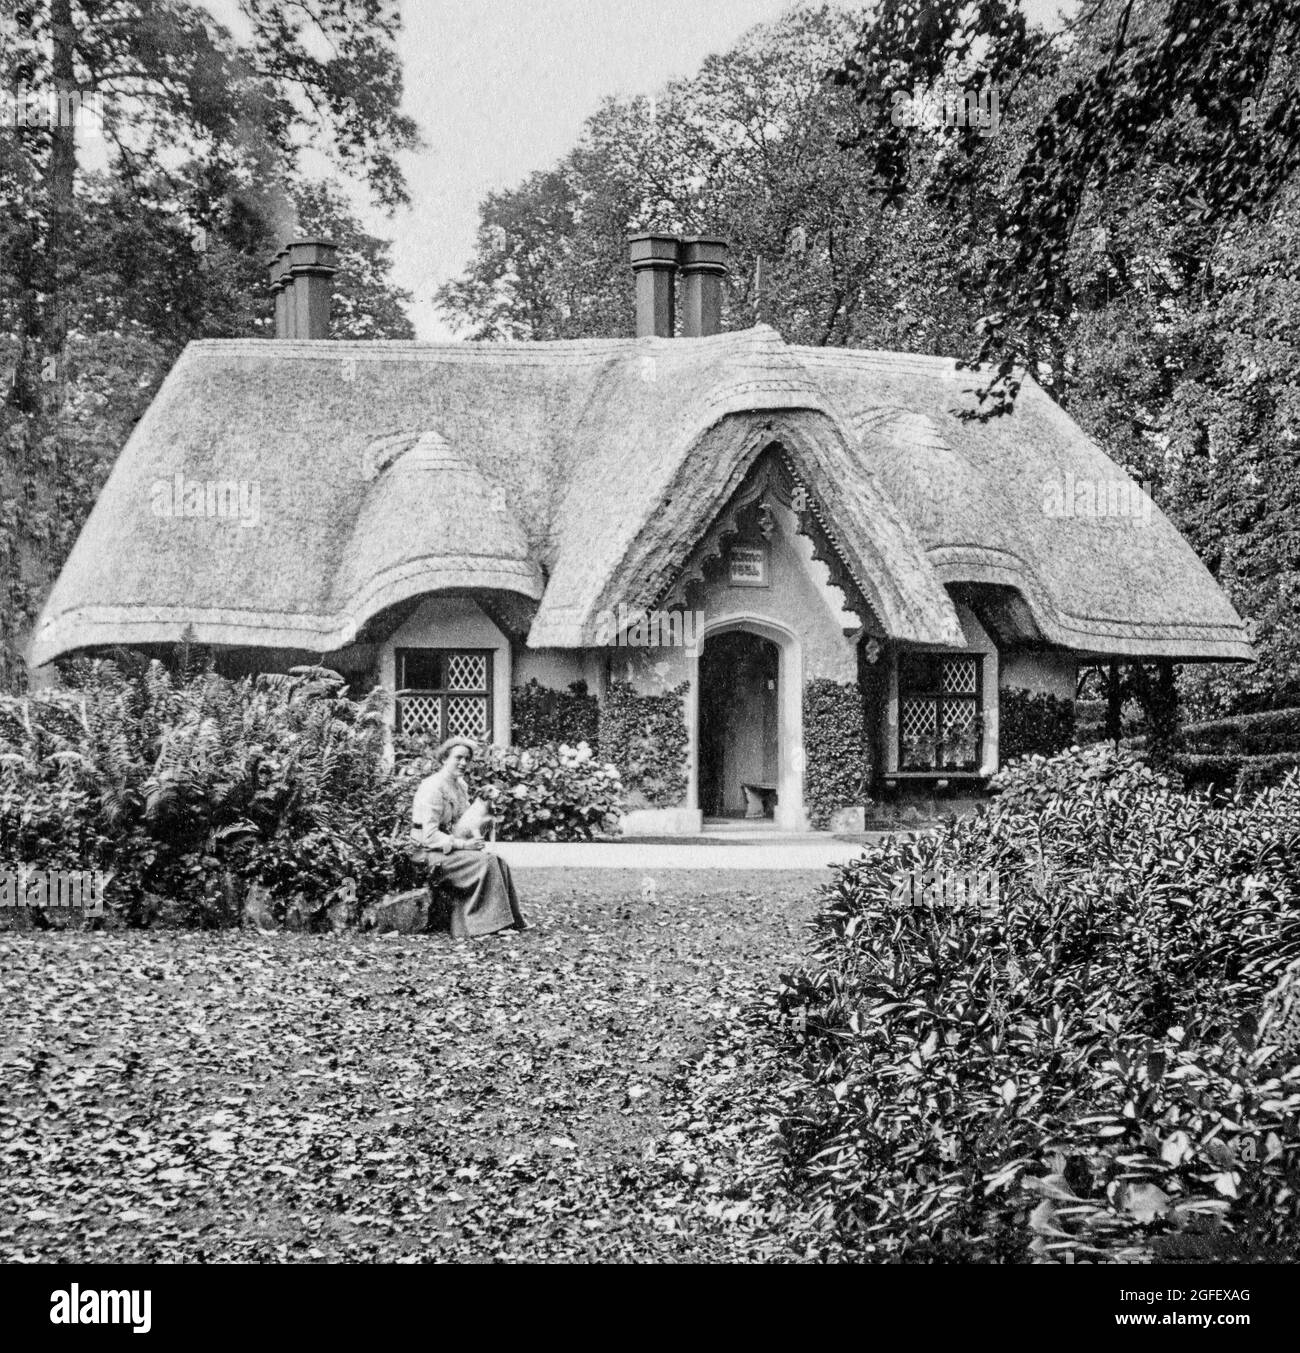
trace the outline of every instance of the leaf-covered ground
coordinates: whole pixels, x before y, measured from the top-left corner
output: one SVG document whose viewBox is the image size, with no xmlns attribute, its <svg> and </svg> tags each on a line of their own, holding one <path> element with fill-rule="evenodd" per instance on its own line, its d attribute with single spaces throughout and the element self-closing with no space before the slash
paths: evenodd
<svg viewBox="0 0 1300 1353">
<path fill-rule="evenodd" d="M 761 1073 L 747 1061 L 738 1011 L 802 950 L 821 874 L 660 873 L 653 891 L 634 873 L 539 871 L 519 875 L 530 931 L 466 944 L 446 938 L 171 932 L 0 933 L 0 1261 L 713 1260 L 779 1256 L 783 1247 L 758 1169 L 769 1131 L 758 1112 Z"/>
</svg>

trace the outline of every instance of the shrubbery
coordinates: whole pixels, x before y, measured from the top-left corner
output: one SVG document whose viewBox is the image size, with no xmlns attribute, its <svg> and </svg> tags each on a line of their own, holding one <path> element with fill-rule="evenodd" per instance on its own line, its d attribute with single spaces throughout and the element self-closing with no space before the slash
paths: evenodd
<svg viewBox="0 0 1300 1353">
<path fill-rule="evenodd" d="M 918 840 L 888 839 L 842 870 L 826 896 L 814 964 L 782 980 L 780 1039 L 796 1070 L 780 1093 L 785 1171 L 814 1253 L 892 1259 L 994 1262 L 1063 1259 L 1294 1258 L 1300 1215 L 1300 783 L 1219 805 L 1182 792 L 1128 755 L 1095 748 L 1020 763 L 999 775 L 1000 796 L 988 809 Z M 913 871 L 998 880 L 997 905 L 957 909 L 919 891 L 904 904 L 895 900 L 894 880 Z"/>
<path fill-rule="evenodd" d="M 521 747 L 535 747 L 563 741 L 575 746 L 584 742 L 594 751 L 598 750 L 600 711 L 597 697 L 589 693 L 585 681 L 573 682 L 565 692 L 543 687 L 535 678 L 512 690 L 512 743 Z"/>
<path fill-rule="evenodd" d="M 532 748 L 482 748 L 467 769 L 466 779 L 471 793 L 487 801 L 497 821 L 497 839 L 515 841 L 582 841 L 614 831 L 623 809 L 623 790 L 619 772 L 614 765 L 597 761 L 586 742 L 574 746 L 552 743 Z M 414 791 L 413 779 L 428 771 L 427 745 L 406 740 L 398 769 L 407 786 L 407 800 Z"/>
<path fill-rule="evenodd" d="M 803 695 L 803 733 L 805 750 L 805 802 L 811 827 L 824 830 L 836 810 L 867 804 L 867 787 L 871 772 L 861 689 L 854 683 L 841 683 L 826 678 L 807 681 Z"/>
<path fill-rule="evenodd" d="M 688 786 L 687 755 L 689 740 L 685 710 L 686 682 L 660 694 L 640 694 L 628 683 L 610 682 L 601 710 L 600 750 L 621 769 L 624 787 L 653 807 L 673 807 L 684 802 Z"/>
<path fill-rule="evenodd" d="M 383 691 L 352 701 L 339 674 L 315 667 L 234 682 L 208 671 L 173 677 L 156 662 L 126 673 L 111 662 L 82 662 L 71 670 L 73 685 L 25 697 L 0 697 L 0 864 L 107 873 L 106 908 L 128 924 L 170 923 L 206 926 L 238 925 L 253 889 L 262 919 L 309 928 L 349 926 L 385 894 L 422 885 L 425 869 L 408 854 L 413 765 L 389 768 Z M 500 819 L 499 839 L 577 841 L 611 829 L 623 805 L 618 771 L 594 760 L 588 748 L 550 745 L 524 751 L 492 748 L 471 769 L 474 790 L 491 800 Z"/>
<path fill-rule="evenodd" d="M 353 702 L 338 675 L 320 668 L 233 682 L 207 672 L 176 680 L 156 662 L 127 673 L 107 662 L 82 662 L 73 668 L 74 687 L 0 699 L 0 856 L 5 863 L 110 873 L 105 904 L 128 924 L 167 919 L 183 924 L 237 924 L 250 886 L 263 888 L 271 918 L 308 926 L 351 923 L 365 902 L 419 881 L 419 872 L 400 847 L 407 832 L 405 791 L 385 768 L 382 695 Z"/>
<path fill-rule="evenodd" d="M 999 754 L 1003 763 L 1024 755 L 1053 755 L 1074 744 L 1076 737 L 1075 707 L 1073 700 L 1059 698 L 1046 692 L 1033 692 L 1023 688 L 1006 687 L 999 691 Z"/>
<path fill-rule="evenodd" d="M 1246 794 L 1281 783 L 1292 770 L 1300 766 L 1300 710 L 1291 709 L 1219 719 L 1186 726 L 1182 734 L 1184 750 L 1170 758 L 1170 766 L 1181 774 L 1188 787 L 1202 787 L 1222 792 L 1234 789 Z"/>
<path fill-rule="evenodd" d="M 1287 751 L 1300 751 L 1300 709 L 1287 709 L 1255 714 L 1248 714 L 1186 725 L 1183 732 L 1187 747 L 1204 752 L 1223 750 L 1256 755 Z"/>
</svg>

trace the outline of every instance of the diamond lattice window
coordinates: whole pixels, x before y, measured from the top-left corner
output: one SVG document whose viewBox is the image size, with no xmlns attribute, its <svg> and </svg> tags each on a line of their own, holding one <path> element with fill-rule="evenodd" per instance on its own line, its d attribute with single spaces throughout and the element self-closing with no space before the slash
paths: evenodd
<svg viewBox="0 0 1300 1353">
<path fill-rule="evenodd" d="M 400 649 L 396 653 L 397 674 L 397 731 L 418 734 L 438 742 L 452 736 L 470 737 L 478 741 L 492 740 L 492 654 L 490 650 Z"/>
<path fill-rule="evenodd" d="M 981 663 L 978 657 L 951 658 L 935 654 L 903 654 L 899 661 L 899 770 L 906 772 L 972 772 L 979 769 L 983 723 L 981 712 Z"/>
<path fill-rule="evenodd" d="M 944 691 L 956 694 L 975 694 L 978 687 L 978 660 L 974 658 L 958 659 L 943 659 L 941 677 Z"/>
<path fill-rule="evenodd" d="M 487 659 L 485 655 L 472 653 L 453 653 L 447 660 L 447 688 L 456 691 L 470 691 L 485 690 L 487 686 Z"/>
</svg>

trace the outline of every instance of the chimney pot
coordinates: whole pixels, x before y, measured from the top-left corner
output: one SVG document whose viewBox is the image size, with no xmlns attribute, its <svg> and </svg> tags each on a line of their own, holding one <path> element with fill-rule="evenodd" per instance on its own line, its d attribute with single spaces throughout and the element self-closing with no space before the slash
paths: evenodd
<svg viewBox="0 0 1300 1353">
<path fill-rule="evenodd" d="M 674 330 L 674 282 L 678 265 L 679 239 L 672 235 L 649 233 L 630 237 L 629 252 L 636 285 L 636 336 L 672 337 Z"/>
<path fill-rule="evenodd" d="M 287 337 L 302 339 L 324 339 L 328 337 L 332 279 L 337 271 L 337 245 L 327 240 L 311 238 L 293 241 L 288 247 L 286 263 L 290 284 L 287 294 Z"/>
<path fill-rule="evenodd" d="M 685 337 L 709 336 L 721 332 L 723 285 L 728 272 L 729 243 L 721 237 L 697 236 L 682 240 L 681 260 L 682 282 L 682 330 Z"/>
</svg>

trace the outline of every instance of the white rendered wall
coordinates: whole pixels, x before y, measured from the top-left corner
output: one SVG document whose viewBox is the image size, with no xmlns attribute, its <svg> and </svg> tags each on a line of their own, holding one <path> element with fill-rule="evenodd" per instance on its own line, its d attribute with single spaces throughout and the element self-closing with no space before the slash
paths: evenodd
<svg viewBox="0 0 1300 1353">
<path fill-rule="evenodd" d="M 1005 653 L 1002 657 L 1000 681 L 1003 688 L 1020 688 L 1039 694 L 1044 693 L 1074 701 L 1078 672 L 1077 655 L 1057 650 L 1042 651 L 1014 651 Z"/>
<path fill-rule="evenodd" d="M 398 630 L 383 644 L 380 653 L 379 674 L 382 685 L 391 692 L 395 689 L 396 677 L 395 650 L 401 648 L 491 649 L 493 656 L 493 740 L 503 743 L 509 739 L 512 672 L 512 654 L 507 638 L 471 598 L 432 597 L 426 599 Z M 390 700 L 389 719 L 391 725 L 395 712 Z"/>
</svg>

